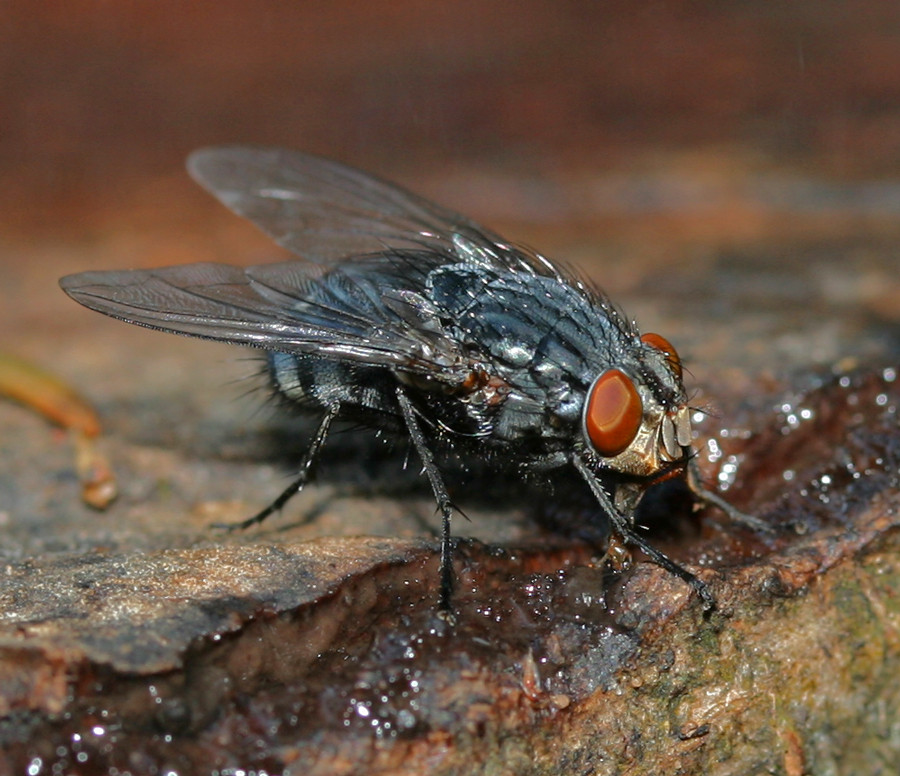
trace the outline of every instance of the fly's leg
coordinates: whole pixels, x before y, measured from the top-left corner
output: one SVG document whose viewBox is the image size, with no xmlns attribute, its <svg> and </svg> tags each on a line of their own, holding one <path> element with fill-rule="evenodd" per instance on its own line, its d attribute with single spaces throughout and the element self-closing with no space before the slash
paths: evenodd
<svg viewBox="0 0 900 776">
<path fill-rule="evenodd" d="M 257 514 L 245 520 L 233 523 L 219 523 L 213 524 L 213 528 L 231 531 L 243 530 L 260 523 L 279 510 L 294 496 L 300 492 L 309 480 L 312 467 L 327 437 L 330 426 L 338 414 L 340 406 L 334 405 L 327 409 L 312 440 L 300 467 L 300 474 L 271 504 Z"/>
<path fill-rule="evenodd" d="M 690 489 L 702 502 L 720 509 L 731 521 L 757 531 L 765 533 L 773 533 L 772 526 L 759 518 L 741 511 L 735 508 L 719 495 L 705 488 L 702 483 L 700 470 L 695 457 L 691 457 L 688 462 L 687 469 L 687 483 Z"/>
<path fill-rule="evenodd" d="M 440 569 L 440 608 L 446 612 L 451 612 L 451 599 L 454 580 L 452 563 L 451 518 L 454 508 L 431 451 L 428 446 L 417 419 L 414 408 L 402 387 L 398 386 L 396 394 L 402 415 L 410 436 L 422 463 L 423 469 L 428 479 L 442 517 Z"/>
<path fill-rule="evenodd" d="M 691 586 L 702 600 L 704 610 L 711 613 L 716 607 L 716 602 L 706 583 L 655 548 L 633 530 L 629 520 L 618 512 L 597 478 L 586 463 L 579 456 L 574 456 L 572 460 L 575 467 L 588 484 L 595 498 L 609 517 L 615 530 L 624 541 L 637 547 L 647 555 L 654 563 Z"/>
</svg>

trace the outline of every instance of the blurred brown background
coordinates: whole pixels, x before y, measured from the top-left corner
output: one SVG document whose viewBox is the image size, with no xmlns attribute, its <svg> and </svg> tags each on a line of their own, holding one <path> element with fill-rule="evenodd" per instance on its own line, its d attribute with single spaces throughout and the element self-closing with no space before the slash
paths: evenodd
<svg viewBox="0 0 900 776">
<path fill-rule="evenodd" d="M 183 156 L 197 146 L 226 142 L 287 145 L 340 158 L 422 186 L 492 218 L 552 223 L 574 215 L 588 220 L 675 203 L 654 200 L 702 197 L 704 186 L 774 169 L 824 178 L 886 179 L 900 171 L 900 6 L 887 0 L 777 4 L 758 2 L 425 2 L 330 3 L 6 2 L 0 12 L 0 151 L 3 232 L 33 235 L 32 226 L 76 236 L 108 217 L 120 222 L 125 207 L 162 207 L 173 196 L 193 207 L 195 191 L 180 173 Z M 651 176 L 644 197 L 592 192 L 591 183 Z M 663 171 L 683 181 L 684 191 L 654 189 L 652 176 Z M 752 231 L 735 223 L 720 230 Z"/>
</svg>

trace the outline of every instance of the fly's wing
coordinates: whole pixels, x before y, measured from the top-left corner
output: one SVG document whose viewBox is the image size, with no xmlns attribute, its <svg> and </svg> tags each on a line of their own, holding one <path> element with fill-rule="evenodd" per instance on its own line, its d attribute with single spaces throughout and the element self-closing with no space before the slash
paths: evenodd
<svg viewBox="0 0 900 776">
<path fill-rule="evenodd" d="M 415 372 L 452 385 L 464 379 L 470 369 L 457 344 L 442 333 L 435 311 L 422 293 L 430 272 L 446 263 L 471 263 L 498 270 L 564 277 L 544 258 L 509 246 L 502 239 L 466 218 L 352 168 L 314 156 L 276 149 L 225 147 L 198 151 L 189 158 L 190 174 L 232 210 L 247 217 L 284 247 L 307 259 L 322 262 L 344 259 L 331 265 L 294 262 L 243 269 L 217 263 L 137 271 L 90 272 L 63 278 L 60 284 L 68 294 L 87 307 L 132 323 L 177 333 L 298 354 L 310 354 Z"/>
<path fill-rule="evenodd" d="M 452 384 L 464 378 L 469 370 L 454 344 L 435 325 L 425 300 L 413 291 L 397 287 L 399 273 L 395 262 L 393 274 L 380 275 L 375 267 L 347 263 L 346 268 L 327 268 L 298 261 L 243 269 L 225 264 L 205 263 L 146 270 L 86 272 L 65 277 L 59 283 L 72 298 L 91 309 L 131 323 L 180 334 L 297 354 L 309 354 L 420 373 Z"/>
<path fill-rule="evenodd" d="M 443 208 L 394 185 L 350 167 L 323 158 L 287 150 L 244 147 L 223 147 L 198 150 L 189 157 L 188 169 L 192 176 L 230 209 L 252 221 L 280 245 L 304 259 L 320 262 L 382 252 L 387 249 L 422 250 L 445 257 L 448 263 L 469 260 L 504 269 L 559 276 L 559 271 L 541 256 L 510 246 L 500 237 L 463 216 Z"/>
</svg>

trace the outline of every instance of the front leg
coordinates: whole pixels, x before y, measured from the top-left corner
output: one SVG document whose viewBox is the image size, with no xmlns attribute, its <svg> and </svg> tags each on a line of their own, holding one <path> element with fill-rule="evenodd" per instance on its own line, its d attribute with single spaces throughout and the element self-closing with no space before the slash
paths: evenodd
<svg viewBox="0 0 900 776">
<path fill-rule="evenodd" d="M 621 514 L 615 507 L 609 496 L 603 488 L 601 483 L 588 464 L 579 455 L 574 455 L 571 462 L 588 484 L 594 496 L 617 532 L 625 542 L 634 545 L 644 552 L 654 563 L 681 579 L 692 587 L 702 600 L 704 609 L 708 612 L 716 609 L 716 602 L 706 583 L 653 547 L 633 529 L 633 519 Z"/>
</svg>

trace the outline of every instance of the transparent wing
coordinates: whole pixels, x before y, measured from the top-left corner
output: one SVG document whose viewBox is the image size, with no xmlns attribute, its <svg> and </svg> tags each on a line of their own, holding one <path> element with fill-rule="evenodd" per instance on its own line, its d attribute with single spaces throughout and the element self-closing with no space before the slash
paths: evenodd
<svg viewBox="0 0 900 776">
<path fill-rule="evenodd" d="M 406 263 L 349 264 L 329 269 L 299 261 L 245 268 L 221 264 L 203 263 L 147 270 L 86 272 L 61 278 L 60 287 L 75 300 L 89 308 L 131 323 L 180 334 L 298 354 L 311 354 L 422 373 L 451 382 L 462 379 L 468 371 L 454 344 L 432 324 L 426 302 L 405 283 Z"/>
<path fill-rule="evenodd" d="M 550 274 L 557 273 L 543 258 L 509 246 L 502 238 L 461 215 L 434 204 L 399 187 L 337 162 L 289 150 L 245 147 L 220 147 L 198 150 L 189 157 L 188 168 L 193 178 L 235 212 L 249 219 L 283 247 L 305 259 L 321 262 L 395 249 L 425 249 L 455 261 L 470 259 L 511 269 Z"/>
<path fill-rule="evenodd" d="M 476 264 L 498 270 L 546 275 L 571 280 L 539 255 L 507 245 L 500 237 L 460 215 L 433 204 L 398 187 L 341 164 L 299 152 L 245 147 L 223 147 L 194 152 L 187 165 L 193 177 L 235 212 L 248 218 L 284 247 L 319 264 L 298 261 L 243 269 L 223 264 L 199 264 L 140 271 L 89 272 L 62 278 L 61 285 L 68 294 L 89 308 L 132 323 L 171 332 L 298 354 L 311 354 L 422 373 L 452 383 L 465 378 L 470 367 L 459 346 L 445 335 L 423 291 L 430 272 L 447 262 Z"/>
</svg>

